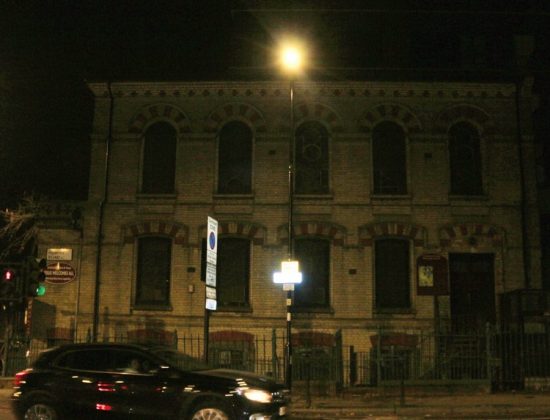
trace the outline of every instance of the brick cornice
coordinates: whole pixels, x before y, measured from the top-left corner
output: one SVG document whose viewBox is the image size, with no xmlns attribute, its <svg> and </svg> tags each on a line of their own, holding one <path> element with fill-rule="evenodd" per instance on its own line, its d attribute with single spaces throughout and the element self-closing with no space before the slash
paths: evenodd
<svg viewBox="0 0 550 420">
<path fill-rule="evenodd" d="M 297 98 L 302 97 L 363 98 L 408 99 L 435 98 L 449 100 L 494 99 L 514 99 L 515 85 L 507 83 L 461 83 L 457 82 L 441 83 L 417 82 L 377 82 L 367 81 L 333 82 L 296 81 L 294 90 Z M 232 81 L 214 81 L 212 82 L 118 82 L 111 85 L 114 98 L 134 98 L 138 97 L 163 98 L 236 98 L 244 99 L 248 97 L 262 98 L 263 97 L 287 99 L 289 88 L 288 81 L 256 81 L 252 82 Z M 105 98 L 109 96 L 107 83 L 89 83 L 88 86 L 96 98 Z"/>
</svg>

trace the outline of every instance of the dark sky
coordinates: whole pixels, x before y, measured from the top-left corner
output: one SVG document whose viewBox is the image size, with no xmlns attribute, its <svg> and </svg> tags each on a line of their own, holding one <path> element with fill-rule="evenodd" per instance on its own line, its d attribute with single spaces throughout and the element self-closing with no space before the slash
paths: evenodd
<svg viewBox="0 0 550 420">
<path fill-rule="evenodd" d="M 49 197 L 86 199 L 89 156 L 89 136 L 93 105 L 84 81 L 109 80 L 202 80 L 232 78 L 269 78 L 271 48 L 282 30 L 292 30 L 309 40 L 317 73 L 311 77 L 368 79 L 389 77 L 396 68 L 455 68 L 468 51 L 460 51 L 461 37 L 485 34 L 490 53 L 484 66 L 492 69 L 510 65 L 511 45 L 505 38 L 510 32 L 533 33 L 543 40 L 541 19 L 547 18 L 550 8 L 549 1 L 414 0 L 406 1 L 246 1 L 214 0 L 192 1 L 46 1 L 2 0 L 0 8 L 0 207 L 13 206 L 23 192 L 35 191 Z M 546 58 L 539 58 L 544 69 L 548 68 Z"/>
</svg>

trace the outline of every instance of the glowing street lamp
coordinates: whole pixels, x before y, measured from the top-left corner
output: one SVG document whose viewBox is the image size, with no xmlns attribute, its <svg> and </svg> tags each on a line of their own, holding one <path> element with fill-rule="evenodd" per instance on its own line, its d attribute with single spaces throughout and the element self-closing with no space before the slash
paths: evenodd
<svg viewBox="0 0 550 420">
<path fill-rule="evenodd" d="M 283 284 L 283 290 L 287 291 L 286 306 L 287 310 L 286 319 L 286 336 L 287 334 L 285 365 L 285 382 L 288 388 L 291 389 L 292 383 L 292 351 L 291 334 L 292 306 L 294 285 L 302 282 L 302 274 L 299 270 L 299 262 L 294 260 L 293 239 L 293 203 L 295 156 L 294 101 L 294 79 L 299 74 L 303 67 L 304 63 L 305 49 L 299 42 L 294 41 L 290 42 L 288 41 L 281 45 L 279 52 L 279 63 L 285 73 L 290 76 L 290 127 L 289 150 L 288 177 L 288 259 L 282 262 L 280 272 L 275 272 L 273 276 L 273 282 L 277 284 Z"/>
</svg>

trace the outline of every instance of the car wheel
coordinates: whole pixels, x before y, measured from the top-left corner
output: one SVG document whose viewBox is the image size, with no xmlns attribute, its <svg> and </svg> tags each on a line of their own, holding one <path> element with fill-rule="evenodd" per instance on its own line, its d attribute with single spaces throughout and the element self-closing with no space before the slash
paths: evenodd
<svg viewBox="0 0 550 420">
<path fill-rule="evenodd" d="M 24 415 L 24 420 L 60 420 L 60 416 L 57 410 L 51 402 L 45 401 L 37 401 L 30 404 L 26 409 Z"/>
<path fill-rule="evenodd" d="M 200 404 L 193 409 L 190 418 L 192 420 L 232 420 L 232 417 L 228 411 L 221 403 L 217 403 L 212 401 L 208 401 Z"/>
</svg>

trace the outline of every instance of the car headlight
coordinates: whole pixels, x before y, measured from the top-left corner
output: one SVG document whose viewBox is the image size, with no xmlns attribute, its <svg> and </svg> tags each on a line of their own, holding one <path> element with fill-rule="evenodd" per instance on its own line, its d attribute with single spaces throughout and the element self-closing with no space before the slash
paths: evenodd
<svg viewBox="0 0 550 420">
<path fill-rule="evenodd" d="M 272 394 L 264 390 L 252 388 L 241 388 L 241 394 L 251 401 L 263 403 L 268 403 L 272 402 Z"/>
</svg>

